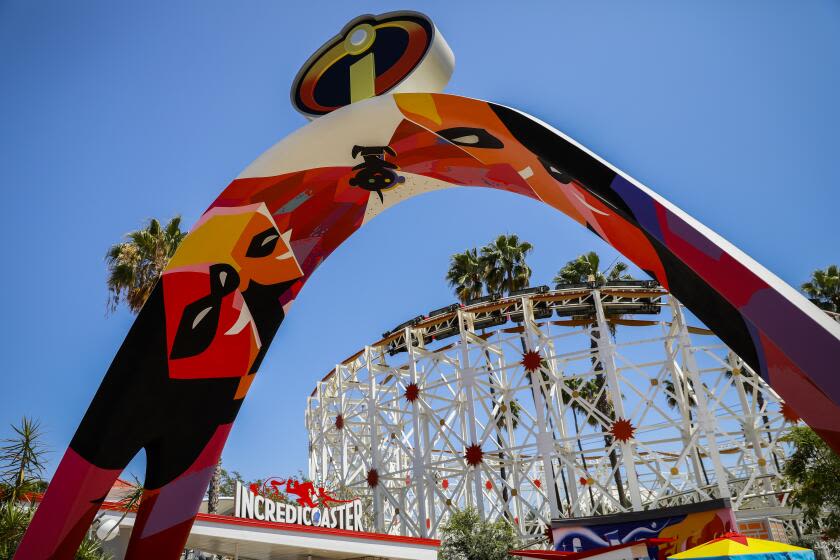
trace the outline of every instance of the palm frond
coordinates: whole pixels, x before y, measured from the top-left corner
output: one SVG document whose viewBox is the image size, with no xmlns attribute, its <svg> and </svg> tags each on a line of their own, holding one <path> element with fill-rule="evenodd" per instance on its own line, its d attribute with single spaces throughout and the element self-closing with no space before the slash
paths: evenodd
<svg viewBox="0 0 840 560">
<path fill-rule="evenodd" d="M 840 268 L 836 265 L 832 264 L 824 269 L 818 269 L 812 272 L 811 279 L 800 286 L 802 290 L 814 304 L 824 310 L 834 312 L 840 312 Z"/>
<path fill-rule="evenodd" d="M 498 236 L 493 242 L 481 248 L 481 258 L 484 264 L 485 272 L 485 279 L 489 292 L 496 293 L 508 293 L 529 286 L 531 271 L 526 262 L 527 255 L 532 251 L 533 247 L 530 243 L 521 241 L 516 234 Z"/>
<path fill-rule="evenodd" d="M 186 234 L 180 230 L 180 216 L 175 216 L 164 227 L 157 219 L 150 219 L 144 228 L 127 233 L 124 242 L 111 246 L 106 254 L 108 298 L 108 311 L 112 313 L 122 301 L 135 313 L 139 312 L 161 275 L 166 266 Z"/>
<path fill-rule="evenodd" d="M 484 282 L 483 265 L 476 249 L 472 248 L 460 253 L 453 254 L 450 258 L 450 265 L 446 275 L 447 282 L 452 287 L 457 298 L 462 302 L 481 296 L 484 288 Z"/>
</svg>

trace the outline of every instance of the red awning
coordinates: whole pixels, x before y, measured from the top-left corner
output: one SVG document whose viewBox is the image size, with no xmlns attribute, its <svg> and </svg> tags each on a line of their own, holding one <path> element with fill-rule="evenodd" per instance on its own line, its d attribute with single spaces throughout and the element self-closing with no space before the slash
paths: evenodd
<svg viewBox="0 0 840 560">
<path fill-rule="evenodd" d="M 556 560 L 560 559 L 569 560 L 578 560 L 598 555 L 607 552 L 636 545 L 656 546 L 657 545 L 673 542 L 675 538 L 650 538 L 647 539 L 578 552 L 547 550 L 513 550 L 508 553 L 512 556 L 519 556 L 547 560 Z"/>
<path fill-rule="evenodd" d="M 566 551 L 542 550 L 511 550 L 508 555 L 549 560 L 563 558 L 567 558 L 571 556 L 575 556 L 578 553 Z"/>
</svg>

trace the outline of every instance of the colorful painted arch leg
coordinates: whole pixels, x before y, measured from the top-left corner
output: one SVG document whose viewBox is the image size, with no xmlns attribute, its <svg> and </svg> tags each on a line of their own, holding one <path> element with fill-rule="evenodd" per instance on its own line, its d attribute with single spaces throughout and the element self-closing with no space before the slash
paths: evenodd
<svg viewBox="0 0 840 560">
<path fill-rule="evenodd" d="M 840 451 L 840 387 L 835 364 L 840 363 L 840 324 L 835 323 L 795 291 L 716 234 L 552 128 L 520 112 L 488 102 L 442 94 L 396 94 L 355 103 L 312 122 L 269 149 L 224 190 L 185 239 L 126 338 L 71 443 L 16 558 L 71 558 L 109 485 L 136 452 L 145 447 L 149 458 L 148 491 L 130 547 L 129 557 L 177 558 L 209 479 L 208 466 L 218 457 L 230 426 L 277 328 L 309 276 L 345 239 L 380 212 L 411 196 L 453 186 L 489 187 L 524 195 L 557 208 L 616 248 L 667 288 L 756 370 L 836 450 Z M 353 147 L 389 147 L 365 165 Z"/>
</svg>

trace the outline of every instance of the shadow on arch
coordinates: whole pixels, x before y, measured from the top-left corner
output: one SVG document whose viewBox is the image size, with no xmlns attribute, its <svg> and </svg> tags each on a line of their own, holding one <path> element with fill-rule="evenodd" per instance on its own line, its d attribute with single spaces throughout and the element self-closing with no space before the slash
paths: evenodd
<svg viewBox="0 0 840 560">
<path fill-rule="evenodd" d="M 545 202 L 594 232 L 668 289 L 768 382 L 790 406 L 836 450 L 840 452 L 840 382 L 835 369 L 840 360 L 840 325 L 763 267 L 682 211 L 544 123 L 508 107 L 452 95 L 410 93 L 380 96 L 345 107 L 315 120 L 266 151 L 223 191 L 184 240 L 120 348 L 62 460 L 16 558 L 71 558 L 114 479 L 141 448 L 147 452 L 146 489 L 126 558 L 178 558 L 233 422 L 274 334 L 306 280 L 340 243 L 380 212 L 414 195 L 452 186 L 483 186 L 509 191 Z"/>
</svg>

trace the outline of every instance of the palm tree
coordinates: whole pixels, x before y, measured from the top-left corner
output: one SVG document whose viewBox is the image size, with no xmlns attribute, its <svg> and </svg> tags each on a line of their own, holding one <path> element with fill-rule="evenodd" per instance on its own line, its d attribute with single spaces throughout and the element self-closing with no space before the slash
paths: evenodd
<svg viewBox="0 0 840 560">
<path fill-rule="evenodd" d="M 580 399 L 594 405 L 595 410 L 608 419 L 615 420 L 615 412 L 613 403 L 606 389 L 606 382 L 603 373 L 598 373 L 594 378 L 587 380 L 579 379 L 569 379 L 566 384 L 569 388 L 578 393 Z M 567 404 L 571 403 L 576 428 L 579 432 L 577 421 L 577 413 L 581 412 L 584 416 L 588 425 L 594 427 L 601 427 L 601 420 L 577 401 L 564 394 L 564 400 Z M 630 503 L 626 496 L 623 486 L 623 480 L 618 465 L 618 459 L 615 451 L 613 448 L 609 454 L 610 465 L 613 472 L 620 503 L 627 508 Z M 603 436 L 606 449 L 613 445 L 613 436 L 605 430 Z M 595 371 L 603 371 L 603 366 L 598 358 L 593 356 L 592 360 Z M 578 438 L 579 451 L 583 454 L 580 439 Z M 585 456 L 583 460 L 584 468 L 586 468 Z"/>
<path fill-rule="evenodd" d="M 827 311 L 836 313 L 840 312 L 840 268 L 836 265 L 830 265 L 824 270 L 818 269 L 813 272 L 809 281 L 802 284 L 801 288 L 813 303 L 822 309 Z"/>
<path fill-rule="evenodd" d="M 769 425 L 769 419 L 766 414 L 765 405 L 765 401 L 763 393 L 758 385 L 753 373 L 749 370 L 742 367 L 732 366 L 724 372 L 725 378 L 730 379 L 738 375 L 750 380 L 750 384 L 754 386 L 754 390 L 744 392 L 751 398 L 755 398 L 756 407 L 758 411 L 762 412 L 764 424 Z"/>
<path fill-rule="evenodd" d="M 484 278 L 489 293 L 508 294 L 516 290 L 528 287 L 532 271 L 525 261 L 526 257 L 533 249 L 533 245 L 525 241 L 521 242 L 516 234 L 508 235 L 498 235 L 495 240 L 481 249 L 481 258 L 485 269 Z"/>
<path fill-rule="evenodd" d="M 533 249 L 532 244 L 519 240 L 517 235 L 502 235 L 479 250 L 475 248 L 468 249 L 462 253 L 453 254 L 450 258 L 450 264 L 446 277 L 448 284 L 453 287 L 457 298 L 463 303 L 482 296 L 485 289 L 491 294 L 509 294 L 513 291 L 527 287 L 530 281 L 531 271 L 525 260 L 527 256 Z"/>
<path fill-rule="evenodd" d="M 446 277 L 448 284 L 453 287 L 457 298 L 463 303 L 481 296 L 485 285 L 485 267 L 477 249 L 473 248 L 460 253 L 453 254 L 450 258 L 450 265 Z"/>
<path fill-rule="evenodd" d="M 493 242 L 481 248 L 481 259 L 484 265 L 485 283 L 489 293 L 510 295 L 514 291 L 528 287 L 532 272 L 531 268 L 527 265 L 526 258 L 533 249 L 533 245 L 526 241 L 521 241 L 516 234 L 510 235 L 499 235 Z M 530 383 L 535 405 L 537 404 L 536 389 L 534 382 L 534 372 L 526 372 Z M 520 334 L 520 342 L 523 354 L 529 350 L 524 335 Z M 539 389 L 544 403 L 549 402 L 544 389 L 541 385 Z M 552 419 L 549 415 L 548 422 L 554 439 L 554 428 Z M 560 502 L 559 492 L 556 486 L 552 489 L 557 495 L 557 501 Z M 497 437 L 501 443 L 501 434 L 497 431 Z M 493 395 L 492 377 L 490 391 Z M 506 490 L 502 497 L 507 500 Z M 504 469 L 501 473 L 504 479 Z M 563 477 L 564 486 L 567 483 Z M 488 365 L 490 359 L 487 354 Z M 543 380 L 547 377 L 543 373 Z M 498 455 L 502 459 L 502 453 Z"/>
<path fill-rule="evenodd" d="M 512 429 L 516 430 L 519 424 L 522 407 L 516 399 L 511 399 L 506 403 L 502 402 L 498 412 L 495 414 L 498 427 L 504 427 L 506 424 L 507 418 L 510 417 Z"/>
<path fill-rule="evenodd" d="M 519 424 L 521 410 L 521 406 L 516 399 L 511 399 L 506 403 L 500 398 L 498 413 L 497 411 L 495 415 L 496 421 L 496 437 L 499 448 L 503 448 L 504 442 L 502 434 L 506 427 L 508 417 L 510 420 L 511 429 L 515 431 Z M 504 463 L 505 455 L 501 450 L 498 454 L 500 465 L 500 473 L 501 479 L 505 482 L 502 486 L 502 495 L 504 503 L 507 504 L 509 497 L 507 485 L 506 470 Z M 490 390 L 492 396 L 494 392 L 492 382 L 492 373 Z M 506 510 L 504 515 L 509 516 L 509 512 Z"/>
<path fill-rule="evenodd" d="M 449 285 L 454 289 L 456 297 L 463 303 L 471 299 L 479 298 L 483 295 L 486 282 L 486 269 L 485 264 L 476 248 L 466 249 L 463 253 L 453 254 L 450 258 L 450 266 L 446 276 Z"/>
<path fill-rule="evenodd" d="M 630 266 L 622 261 L 617 261 L 608 269 L 604 271 L 600 269 L 600 258 L 596 252 L 590 251 L 569 262 L 557 272 L 553 280 L 559 290 L 565 283 L 593 282 L 598 286 L 610 281 L 634 279 L 628 272 Z"/>
<path fill-rule="evenodd" d="M 574 426 L 576 434 L 580 434 L 580 427 L 577 414 L 580 411 L 584 411 L 582 405 L 574 401 L 573 392 L 577 392 L 580 397 L 580 390 L 583 384 L 583 380 L 579 378 L 565 380 L 565 385 L 572 391 L 560 391 L 559 394 L 565 406 L 572 406 Z M 576 437 L 577 445 L 581 458 L 581 460 L 584 471 L 588 473 L 588 467 L 586 457 L 582 446 L 581 437 Z M 595 506 L 594 495 L 591 486 L 587 487 L 590 499 L 590 503 L 594 512 Z M 548 376 L 543 375 L 544 379 Z"/>
<path fill-rule="evenodd" d="M 527 287 L 530 279 L 531 270 L 525 262 L 526 255 L 534 248 L 529 242 L 520 242 L 517 235 L 503 235 L 478 250 L 473 248 L 451 256 L 449 269 L 446 277 L 449 285 L 453 287 L 456 295 L 462 303 L 480 297 L 486 287 L 488 293 L 500 294 Z M 485 352 L 486 369 L 489 377 L 489 390 L 491 397 L 495 399 L 495 386 L 492 363 L 489 353 Z M 504 441 L 502 432 L 505 422 L 503 414 L 496 421 L 497 443 L 501 449 Z M 511 400 L 509 409 L 514 426 L 518 423 L 519 404 Z M 504 466 L 504 453 L 499 452 L 501 480 L 506 481 L 506 470 Z M 503 502 L 508 503 L 508 492 L 506 484 L 502 486 Z"/>
<path fill-rule="evenodd" d="M 213 471 L 207 493 L 208 499 L 208 503 L 207 512 L 211 514 L 217 513 L 221 488 L 222 464 L 222 458 L 220 456 Z"/>
<path fill-rule="evenodd" d="M 666 403 L 669 408 L 673 410 L 678 406 L 678 401 L 676 397 L 676 388 L 674 382 L 669 379 L 663 381 L 663 387 L 665 394 Z M 686 400 L 690 408 L 695 408 L 697 405 L 697 397 L 694 390 L 693 382 L 689 379 L 685 381 L 687 386 L 684 390 Z M 688 412 L 691 416 L 691 411 Z"/>
<path fill-rule="evenodd" d="M 134 314 L 138 313 L 153 289 L 167 264 L 186 234 L 180 230 L 180 216 L 175 216 L 164 226 L 156 219 L 151 219 L 144 228 L 126 234 L 127 241 L 113 245 L 106 254 L 108 273 L 107 285 L 109 293 L 108 310 L 113 312 L 122 300 Z"/>
<path fill-rule="evenodd" d="M 554 277 L 555 288 L 560 289 L 569 283 L 592 282 L 596 285 L 601 285 L 607 282 L 617 280 L 632 279 L 631 275 L 626 272 L 630 266 L 621 261 L 617 261 L 607 270 L 600 270 L 600 259 L 596 252 L 590 251 L 567 263 Z M 614 404 L 605 388 L 606 379 L 603 373 L 603 365 L 598 357 L 598 344 L 601 334 L 598 329 L 590 329 L 590 346 L 592 350 L 592 368 L 597 372 L 594 378 L 586 382 L 579 380 L 572 389 L 578 391 L 581 398 L 594 404 L 594 408 L 608 419 L 615 420 Z M 626 507 L 630 504 L 625 494 L 616 454 L 614 449 L 609 452 L 609 458 L 617 488 L 620 503 Z M 572 401 L 573 415 L 580 411 L 586 415 L 587 423 L 593 426 L 600 424 L 598 418 L 590 414 L 576 401 Z M 604 432 L 604 439 L 607 449 L 613 444 L 613 438 L 609 433 Z M 615 327 L 612 321 L 609 325 L 610 333 L 615 337 Z M 594 316 L 589 316 L 589 320 L 594 320 Z"/>
<path fill-rule="evenodd" d="M 530 281 L 531 271 L 525 260 L 527 256 L 533 249 L 532 244 L 520 240 L 516 234 L 508 235 L 502 234 L 490 243 L 482 247 L 480 251 L 480 260 L 484 269 L 484 279 L 488 293 L 510 295 L 513 291 L 527 287 Z M 520 407 L 514 399 L 508 403 L 513 429 L 517 429 Z M 497 444 L 502 448 L 504 439 L 502 433 L 506 414 L 502 412 L 503 416 L 497 419 Z M 505 483 L 502 491 L 504 503 L 508 501 L 508 491 Z M 506 469 L 501 466 L 500 473 L 502 480 L 506 481 Z M 504 464 L 504 453 L 499 452 L 500 465 Z M 490 380 L 490 393 L 494 393 L 492 374 Z M 522 344 L 524 349 L 525 344 L 523 339 Z M 487 358 L 489 364 L 489 354 Z"/>
</svg>

